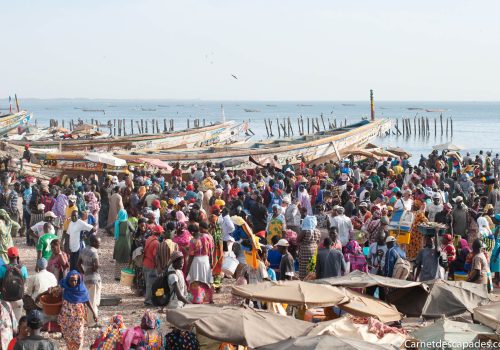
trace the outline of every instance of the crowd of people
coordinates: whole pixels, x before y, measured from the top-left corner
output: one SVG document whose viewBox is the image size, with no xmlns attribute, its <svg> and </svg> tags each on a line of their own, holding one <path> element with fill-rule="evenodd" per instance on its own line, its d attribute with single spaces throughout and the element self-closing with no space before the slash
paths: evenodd
<svg viewBox="0 0 500 350">
<path fill-rule="evenodd" d="M 169 173 L 130 167 L 128 173 L 115 175 L 64 176 L 42 181 L 32 178 L 18 179 L 8 175 L 4 177 L 0 197 L 0 272 L 2 300 L 1 309 L 2 326 L 0 330 L 1 348 L 5 350 L 12 339 L 39 339 L 39 331 L 29 331 L 29 336 L 17 330 L 26 309 L 29 329 L 39 314 L 39 300 L 45 295 L 62 298 L 62 307 L 57 319 L 68 349 L 82 348 L 85 326 L 99 326 L 98 308 L 102 285 L 99 251 L 102 238 L 114 239 L 115 280 L 117 284 L 127 268 L 134 272 L 133 290 L 144 298 L 145 307 L 180 308 L 187 304 L 212 303 L 224 277 L 234 277 L 237 285 L 272 280 L 313 279 L 336 277 L 357 270 L 390 277 L 424 281 L 439 278 L 456 278 L 460 275 L 470 282 L 487 285 L 490 290 L 500 284 L 500 191 L 498 181 L 500 158 L 481 153 L 473 159 L 468 154 L 462 158 L 457 152 L 441 153 L 434 151 L 426 158 L 422 155 L 417 165 L 404 156 L 356 163 L 353 159 L 311 165 L 302 160 L 299 164 L 273 164 L 246 170 L 234 170 L 208 162 L 183 171 L 178 165 Z M 105 349 L 119 341 L 127 349 L 145 341 L 153 348 L 164 346 L 165 337 L 159 332 L 159 317 L 149 312 L 143 316 L 140 327 L 126 328 L 121 317 L 116 315 L 102 331 L 93 348 Z M 14 246 L 12 236 L 26 236 L 26 244 L 37 251 L 36 274 L 30 277 L 20 260 L 18 248 Z M 159 305 L 155 285 L 164 278 L 169 295 Z M 438 223 L 435 234 L 426 235 L 420 227 Z M 368 293 L 375 294 L 376 290 L 369 287 Z M 383 289 L 376 294 L 383 299 Z"/>
</svg>

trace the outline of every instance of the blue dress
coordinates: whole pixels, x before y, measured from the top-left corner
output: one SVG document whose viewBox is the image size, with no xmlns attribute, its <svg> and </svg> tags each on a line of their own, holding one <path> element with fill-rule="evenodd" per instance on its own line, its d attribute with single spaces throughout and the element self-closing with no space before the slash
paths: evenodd
<svg viewBox="0 0 500 350">
<path fill-rule="evenodd" d="M 493 249 L 490 261 L 490 268 L 491 272 L 500 272 L 500 233 L 499 233 L 496 238 L 495 245 Z"/>
</svg>

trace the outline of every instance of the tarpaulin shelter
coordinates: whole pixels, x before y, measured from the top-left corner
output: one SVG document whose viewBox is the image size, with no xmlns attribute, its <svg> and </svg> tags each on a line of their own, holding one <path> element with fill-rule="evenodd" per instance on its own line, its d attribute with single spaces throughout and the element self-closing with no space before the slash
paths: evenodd
<svg viewBox="0 0 500 350">
<path fill-rule="evenodd" d="M 419 287 L 423 289 L 429 289 L 421 282 L 409 281 L 386 277 L 385 277 L 356 270 L 348 274 L 340 277 L 335 277 L 315 280 L 310 282 L 321 284 L 327 284 L 333 286 L 339 286 L 353 288 L 363 288 L 375 286 L 379 286 L 391 288 L 408 288 Z"/>
<path fill-rule="evenodd" d="M 84 159 L 97 163 L 100 163 L 112 166 L 119 167 L 126 166 L 127 164 L 128 163 L 124 160 L 113 156 L 113 155 L 105 153 L 87 153 L 84 157 Z"/>
<path fill-rule="evenodd" d="M 296 319 L 288 316 L 283 316 L 265 311 L 252 309 L 247 307 L 228 306 L 220 307 L 208 305 L 200 305 L 198 306 L 187 306 L 181 309 L 169 310 L 167 313 L 167 321 L 175 327 L 184 330 L 190 330 L 195 329 L 197 333 L 212 339 L 224 342 L 255 348 L 275 343 L 288 338 L 301 336 L 307 334 L 314 326 L 314 324 Z"/>
<path fill-rule="evenodd" d="M 491 303 L 483 306 L 480 306 L 474 309 L 473 314 L 474 320 L 495 330 L 500 335 L 500 302 L 495 303 Z"/>
<path fill-rule="evenodd" d="M 232 293 L 241 297 L 251 299 L 267 302 L 272 302 L 285 303 L 296 306 L 308 308 L 320 306 L 333 306 L 345 303 L 349 301 L 349 299 L 342 288 L 333 287 L 328 285 L 320 285 L 302 281 L 280 281 L 276 282 L 267 282 L 242 286 L 232 286 Z"/>
<path fill-rule="evenodd" d="M 486 285 L 483 285 L 460 281 L 433 280 L 424 282 L 429 286 L 429 291 L 419 288 L 396 289 L 387 295 L 387 301 L 395 305 L 398 310 L 407 316 L 416 317 L 441 318 L 439 317 L 457 315 L 468 311 L 472 313 L 476 307 L 490 303 L 491 301 L 489 297 Z"/>
<path fill-rule="evenodd" d="M 378 319 L 382 322 L 393 322 L 401 320 L 402 316 L 398 311 L 396 307 L 388 304 L 378 299 L 352 291 L 348 289 L 344 290 L 349 299 L 349 302 L 339 305 L 338 307 L 348 313 L 355 316 L 372 316 Z"/>
<path fill-rule="evenodd" d="M 394 350 L 398 348 L 387 344 L 382 345 L 380 344 L 373 344 L 365 341 L 328 335 L 322 335 L 324 336 L 306 337 L 302 337 L 284 340 L 278 343 L 258 348 L 257 350 L 323 350 L 327 349 L 346 350 Z"/>
<path fill-rule="evenodd" d="M 456 344 L 458 347 L 446 347 L 446 349 L 454 350 L 463 349 L 463 346 L 459 346 L 459 345 L 473 342 L 479 334 L 492 334 L 493 332 L 492 328 L 477 324 L 453 321 L 446 319 L 441 319 L 427 326 L 414 331 L 411 336 L 418 341 L 423 342 L 440 342 L 451 344 Z"/>
</svg>

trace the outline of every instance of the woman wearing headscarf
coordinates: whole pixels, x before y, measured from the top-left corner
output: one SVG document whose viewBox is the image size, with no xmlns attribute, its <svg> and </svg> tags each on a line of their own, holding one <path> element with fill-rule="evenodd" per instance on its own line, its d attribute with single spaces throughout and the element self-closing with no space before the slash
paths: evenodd
<svg viewBox="0 0 500 350">
<path fill-rule="evenodd" d="M 467 260 L 468 255 L 472 252 L 470 248 L 467 240 L 463 238 L 459 240 L 457 249 L 456 254 L 456 259 L 449 264 L 449 278 L 453 279 L 455 272 L 460 271 L 466 271 L 465 265 Z"/>
<path fill-rule="evenodd" d="M 98 320 L 95 312 L 89 300 L 89 294 L 78 271 L 72 270 L 67 275 L 61 282 L 63 304 L 57 320 L 67 347 L 70 350 L 78 350 L 82 348 L 84 341 L 84 330 L 86 319 L 86 306 L 91 310 L 96 324 Z"/>
<path fill-rule="evenodd" d="M 315 216 L 308 214 L 307 208 L 301 208 L 302 218 L 303 216 L 300 233 L 298 235 L 297 240 L 299 247 L 299 252 L 298 256 L 299 264 L 299 278 L 304 279 L 307 275 L 307 267 L 311 260 L 315 255 L 317 253 L 318 245 L 321 235 L 320 231 L 316 229 L 317 225 L 317 220 Z"/>
<path fill-rule="evenodd" d="M 96 222 L 96 230 L 98 229 L 99 221 L 99 215 L 100 207 L 101 209 L 100 203 L 94 193 L 95 192 L 89 191 L 84 194 L 84 197 L 87 204 L 87 208 L 88 210 L 94 218 Z"/>
<path fill-rule="evenodd" d="M 494 218 L 497 224 L 495 228 L 493 233 L 494 241 L 494 246 L 491 254 L 490 265 L 490 269 L 493 274 L 494 272 L 494 277 L 497 287 L 500 287 L 500 214 L 496 214 Z"/>
<path fill-rule="evenodd" d="M 119 280 L 121 275 L 121 270 L 126 267 L 127 267 L 130 261 L 131 253 L 131 246 L 132 242 L 130 233 L 131 231 L 126 210 L 120 209 L 118 213 L 118 217 L 114 225 L 114 236 L 115 242 L 113 254 L 113 258 L 115 261 L 115 280 Z"/>
<path fill-rule="evenodd" d="M 407 259 L 410 261 L 414 260 L 419 252 L 423 247 L 424 242 L 422 233 L 420 233 L 418 226 L 423 223 L 427 223 L 429 221 L 425 215 L 425 204 L 419 200 L 415 200 L 413 205 L 414 217 L 413 223 L 410 232 L 410 237 L 411 241 L 407 248 Z"/>
<path fill-rule="evenodd" d="M 220 207 L 214 205 L 211 209 L 211 213 L 209 217 L 209 228 L 208 230 L 212 237 L 214 242 L 214 249 L 212 259 L 212 273 L 214 277 L 214 288 L 216 289 L 220 288 L 222 280 L 222 264 L 224 256 L 223 248 L 223 244 L 222 233 L 221 228 L 218 222 L 220 211 Z"/>
<path fill-rule="evenodd" d="M 211 288 L 213 280 L 210 261 L 214 248 L 214 244 L 211 236 L 201 233 L 197 225 L 192 224 L 187 228 L 192 236 L 188 246 L 188 258 L 186 271 L 188 271 L 187 279 L 189 282 L 189 290 L 194 299 L 192 301 L 194 304 L 213 303 L 213 293 Z"/>
<path fill-rule="evenodd" d="M 266 232 L 267 243 L 271 245 L 272 237 L 277 236 L 281 239 L 283 234 L 286 229 L 286 224 L 284 215 L 282 215 L 281 210 L 281 206 L 275 203 L 272 207 L 272 213 L 269 214 Z"/>
<path fill-rule="evenodd" d="M 112 316 L 108 326 L 102 329 L 99 333 L 94 343 L 91 347 L 92 350 L 119 350 L 123 348 L 123 343 L 122 338 L 124 335 L 127 328 L 124 323 L 123 318 L 120 314 Z"/>
<path fill-rule="evenodd" d="M 180 251 L 182 252 L 184 259 L 183 271 L 184 275 L 187 275 L 187 258 L 189 255 L 189 245 L 192 238 L 191 233 L 187 229 L 187 224 L 183 221 L 178 221 L 176 228 L 176 234 L 173 238 L 172 241 L 178 245 Z"/>
<path fill-rule="evenodd" d="M 8 253 L 8 249 L 14 245 L 11 234 L 13 227 L 20 228 L 20 225 L 16 222 L 10 219 L 10 217 L 6 210 L 0 208 L 0 257 L 4 262 L 5 264 L 9 263 Z"/>
<path fill-rule="evenodd" d="M 479 284 L 483 284 L 488 286 L 488 291 L 490 291 L 489 275 L 490 271 L 489 265 L 485 254 L 483 251 L 483 242 L 479 239 L 474 239 L 472 247 L 472 256 L 471 269 L 468 276 L 467 282 L 470 282 Z"/>
<path fill-rule="evenodd" d="M 348 273 L 356 270 L 364 272 L 368 272 L 367 263 L 366 259 L 364 255 L 361 247 L 356 240 L 350 240 L 345 247 L 344 258 L 345 262 L 349 264 Z"/>
<path fill-rule="evenodd" d="M 123 335 L 123 350 L 128 350 L 132 348 L 137 349 L 161 349 L 163 345 L 163 338 L 160 329 L 160 319 L 156 315 L 149 311 L 146 311 L 141 320 L 140 326 L 136 326 L 125 331 Z"/>
<path fill-rule="evenodd" d="M 55 202 L 53 207 L 53 211 L 56 216 L 57 216 L 58 220 L 57 224 L 60 225 L 65 222 L 66 218 L 65 216 L 66 210 L 69 204 L 68 199 L 68 197 L 61 191 L 63 190 L 59 190 L 59 192 L 56 198 L 55 197 Z"/>
</svg>

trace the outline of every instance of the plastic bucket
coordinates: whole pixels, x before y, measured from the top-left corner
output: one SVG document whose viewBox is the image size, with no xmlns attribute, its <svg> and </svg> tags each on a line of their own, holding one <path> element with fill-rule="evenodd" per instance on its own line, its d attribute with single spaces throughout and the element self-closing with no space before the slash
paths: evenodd
<svg viewBox="0 0 500 350">
<path fill-rule="evenodd" d="M 52 316 L 59 315 L 62 305 L 62 299 L 60 298 L 56 298 L 50 295 L 44 295 L 40 297 L 40 303 L 42 307 L 43 312 L 45 315 Z"/>
<path fill-rule="evenodd" d="M 454 281 L 467 281 L 468 275 L 466 272 L 458 271 L 454 273 Z"/>
<path fill-rule="evenodd" d="M 224 274 L 231 277 L 234 275 L 239 264 L 239 262 L 237 259 L 230 256 L 225 256 L 223 260 L 223 261 L 221 269 Z"/>
<path fill-rule="evenodd" d="M 121 272 L 120 285 L 132 287 L 133 285 L 133 281 L 136 273 L 129 269 L 123 269 Z"/>
</svg>

